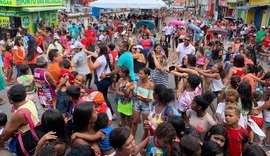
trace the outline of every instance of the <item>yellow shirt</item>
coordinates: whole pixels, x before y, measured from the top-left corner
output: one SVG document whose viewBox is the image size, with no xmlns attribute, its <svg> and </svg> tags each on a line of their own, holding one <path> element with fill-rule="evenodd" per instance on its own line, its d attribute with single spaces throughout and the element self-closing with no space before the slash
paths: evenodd
<svg viewBox="0 0 270 156">
<path fill-rule="evenodd" d="M 40 120 L 39 120 L 36 106 L 31 100 L 28 100 L 27 103 L 26 103 L 18 108 L 19 109 L 15 110 L 15 114 L 18 110 L 23 109 L 28 109 L 30 112 L 32 120 L 35 126 L 38 122 L 40 122 Z M 29 129 L 29 124 L 26 125 L 19 128 L 19 130 L 23 133 L 29 130 L 30 128 Z"/>
</svg>

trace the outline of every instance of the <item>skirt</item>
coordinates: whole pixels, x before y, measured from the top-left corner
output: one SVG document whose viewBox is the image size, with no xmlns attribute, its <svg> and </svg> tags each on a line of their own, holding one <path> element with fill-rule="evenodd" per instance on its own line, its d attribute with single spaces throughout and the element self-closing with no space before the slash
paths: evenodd
<svg viewBox="0 0 270 156">
<path fill-rule="evenodd" d="M 133 108 L 132 110 L 133 106 L 133 101 L 132 100 L 128 103 L 124 104 L 120 102 L 122 101 L 118 100 L 118 109 L 117 109 L 119 113 L 121 113 L 127 116 L 131 116 L 133 112 Z"/>
</svg>

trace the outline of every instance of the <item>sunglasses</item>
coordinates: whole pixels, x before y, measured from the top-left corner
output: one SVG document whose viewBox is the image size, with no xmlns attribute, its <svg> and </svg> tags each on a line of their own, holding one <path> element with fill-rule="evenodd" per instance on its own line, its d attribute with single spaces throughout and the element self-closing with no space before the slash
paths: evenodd
<svg viewBox="0 0 270 156">
<path fill-rule="evenodd" d="M 191 41 L 188 39 L 183 39 L 186 41 Z"/>
</svg>

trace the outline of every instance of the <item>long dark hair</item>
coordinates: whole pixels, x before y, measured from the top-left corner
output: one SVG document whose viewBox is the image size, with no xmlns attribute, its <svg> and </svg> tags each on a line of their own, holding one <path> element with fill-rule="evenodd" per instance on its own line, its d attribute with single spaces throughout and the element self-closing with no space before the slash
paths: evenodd
<svg viewBox="0 0 270 156">
<path fill-rule="evenodd" d="M 221 125 L 215 125 L 211 127 L 208 131 L 209 132 L 206 132 L 204 139 L 204 141 L 210 141 L 212 135 L 220 135 L 224 137 L 225 139 L 225 143 L 223 147 L 224 151 L 227 151 L 228 143 L 228 134 L 226 129 Z"/>
<path fill-rule="evenodd" d="M 240 83 L 240 84 L 237 91 L 238 91 L 239 95 L 240 95 L 241 105 L 244 111 L 245 110 L 249 110 L 249 112 L 252 108 L 252 93 L 250 84 L 247 82 L 244 82 Z"/>
<path fill-rule="evenodd" d="M 99 43 L 101 44 L 96 45 L 100 48 L 99 57 L 103 55 L 105 56 L 107 62 L 106 67 L 106 69 L 109 64 L 110 66 L 110 60 L 109 56 L 108 49 L 107 45 L 103 43 Z"/>
<path fill-rule="evenodd" d="M 80 104 L 75 108 L 73 116 L 73 132 L 80 132 L 88 130 L 88 125 L 94 111 L 93 107 L 93 103 L 91 102 L 84 102 Z"/>
<path fill-rule="evenodd" d="M 14 45 L 17 46 L 21 46 L 19 40 L 20 42 L 21 38 L 20 36 L 16 36 L 15 39 Z"/>
</svg>

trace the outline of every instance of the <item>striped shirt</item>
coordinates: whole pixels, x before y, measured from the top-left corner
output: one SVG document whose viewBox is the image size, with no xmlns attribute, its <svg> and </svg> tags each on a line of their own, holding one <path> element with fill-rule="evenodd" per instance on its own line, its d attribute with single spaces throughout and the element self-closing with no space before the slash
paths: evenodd
<svg viewBox="0 0 270 156">
<path fill-rule="evenodd" d="M 201 84 L 194 90 L 196 91 L 190 92 L 189 92 L 185 90 L 182 94 L 183 95 L 179 96 L 178 101 L 178 110 L 182 112 L 185 112 L 186 110 L 191 108 L 191 104 L 194 97 L 198 95 L 201 95 L 202 91 L 202 89 Z"/>
<path fill-rule="evenodd" d="M 166 86 L 167 88 L 168 86 L 168 74 L 164 68 L 162 71 L 160 71 L 156 69 L 153 70 L 151 70 L 151 78 L 153 81 L 154 85 L 162 84 Z"/>
</svg>

